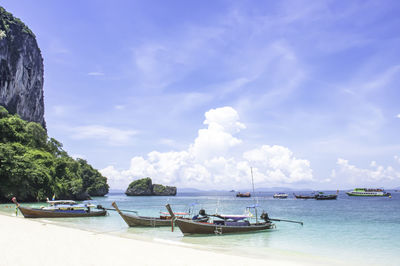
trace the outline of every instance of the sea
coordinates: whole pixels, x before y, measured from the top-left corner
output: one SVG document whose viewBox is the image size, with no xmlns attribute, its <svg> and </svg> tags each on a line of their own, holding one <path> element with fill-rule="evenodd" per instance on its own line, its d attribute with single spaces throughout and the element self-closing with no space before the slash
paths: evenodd
<svg viewBox="0 0 400 266">
<path fill-rule="evenodd" d="M 344 192 L 340 192 L 337 200 L 317 200 L 311 199 L 305 200 L 295 199 L 291 191 L 287 199 L 273 199 L 273 192 L 258 192 L 255 197 L 247 198 L 236 198 L 233 192 L 213 192 L 180 193 L 176 196 L 170 197 L 153 196 L 141 197 L 129 197 L 122 193 L 111 193 L 104 197 L 94 198 L 92 202 L 101 205 L 106 208 L 112 208 L 111 203 L 115 201 L 120 209 L 133 210 L 144 216 L 159 216 L 161 212 L 166 212 L 165 204 L 169 203 L 175 212 L 186 212 L 197 213 L 202 207 L 209 214 L 217 213 L 228 214 L 243 214 L 246 208 L 255 204 L 259 205 L 258 216 L 263 209 L 268 213 L 270 218 L 302 221 L 305 225 L 283 222 L 275 222 L 276 228 L 272 230 L 254 233 L 228 235 L 184 236 L 177 227 L 172 231 L 171 227 L 148 228 L 130 228 L 115 211 L 109 211 L 107 217 L 39 219 L 44 222 L 91 231 L 95 233 L 100 233 L 116 235 L 122 237 L 165 243 L 172 245 L 183 246 L 230 254 L 261 258 L 285 258 L 315 261 L 328 264 L 359 265 L 400 265 L 400 193 L 392 191 L 387 191 L 392 193 L 392 197 L 348 197 Z M 0 212 L 15 216 L 15 207 L 11 204 L 0 204 Z M 24 206 L 40 206 L 46 203 L 23 203 Z M 293 192 L 297 194 L 308 194 L 311 192 Z M 17 217 L 22 217 L 22 213 L 18 213 Z M 327 193 L 336 193 L 335 190 Z"/>
</svg>

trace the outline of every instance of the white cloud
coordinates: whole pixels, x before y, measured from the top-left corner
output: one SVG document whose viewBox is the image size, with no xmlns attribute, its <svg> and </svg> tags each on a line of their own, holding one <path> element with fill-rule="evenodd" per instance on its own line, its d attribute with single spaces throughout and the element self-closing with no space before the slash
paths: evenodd
<svg viewBox="0 0 400 266">
<path fill-rule="evenodd" d="M 113 107 L 117 110 L 123 110 L 127 107 L 124 105 L 116 105 Z"/>
<path fill-rule="evenodd" d="M 338 169 L 335 171 L 333 171 L 332 178 L 337 178 L 335 177 L 341 176 L 347 179 L 350 183 L 355 184 L 362 184 L 368 182 L 375 182 L 387 180 L 391 180 L 400 179 L 400 172 L 395 170 L 393 167 L 389 166 L 386 167 L 379 165 L 374 161 L 370 162 L 370 166 L 368 169 L 358 168 L 357 166 L 349 164 L 349 161 L 338 157 L 337 163 Z"/>
<path fill-rule="evenodd" d="M 263 175 L 262 179 L 278 182 L 292 183 L 299 181 L 313 181 L 312 171 L 310 167 L 310 162 L 307 160 L 295 158 L 290 150 L 285 147 L 276 145 L 272 146 L 264 145 L 261 148 L 255 149 L 244 153 L 243 157 L 258 168 L 262 170 L 260 175 Z"/>
<path fill-rule="evenodd" d="M 88 73 L 87 74 L 87 75 L 92 76 L 104 76 L 104 73 L 102 72 L 90 72 Z"/>
<path fill-rule="evenodd" d="M 266 145 L 243 153 L 235 152 L 235 148 L 241 145 L 243 141 L 233 136 L 246 126 L 239 122 L 239 114 L 231 107 L 222 107 L 206 111 L 204 124 L 208 127 L 199 130 L 197 137 L 187 150 L 166 152 L 151 151 L 146 157 L 138 156 L 132 158 L 129 170 L 117 170 L 112 165 L 101 170 L 102 174 L 108 177 L 108 182 L 112 188 L 125 188 L 132 180 L 148 176 L 152 178 L 154 182 L 183 187 L 195 187 L 205 189 L 217 188 L 222 189 L 251 187 L 250 167 L 253 166 L 255 183 L 259 186 L 306 181 L 312 181 L 313 179 L 309 161 L 295 158 L 288 148 L 280 146 L 270 146 Z"/>
<path fill-rule="evenodd" d="M 198 136 L 195 140 L 193 145 L 190 148 L 190 152 L 199 160 L 203 160 L 217 156 L 226 155 L 230 148 L 240 144 L 242 141 L 232 136 L 232 134 L 236 133 L 245 128 L 245 126 L 238 121 L 239 117 L 236 111 L 230 107 L 222 107 L 224 108 L 212 109 L 205 113 L 206 120 L 204 122 L 205 125 L 209 125 L 207 129 L 200 129 L 198 132 Z"/>
<path fill-rule="evenodd" d="M 400 114 L 399 114 L 395 117 L 400 118 Z"/>
<path fill-rule="evenodd" d="M 132 130 L 123 130 L 116 128 L 109 127 L 98 125 L 89 125 L 87 126 L 83 126 L 77 127 L 70 129 L 73 133 L 72 138 L 77 139 L 91 139 L 104 140 L 107 144 L 116 146 L 130 144 L 132 141 L 132 137 L 138 133 Z"/>
<path fill-rule="evenodd" d="M 396 162 L 400 163 L 400 157 L 396 155 L 395 154 L 394 158 Z"/>
</svg>

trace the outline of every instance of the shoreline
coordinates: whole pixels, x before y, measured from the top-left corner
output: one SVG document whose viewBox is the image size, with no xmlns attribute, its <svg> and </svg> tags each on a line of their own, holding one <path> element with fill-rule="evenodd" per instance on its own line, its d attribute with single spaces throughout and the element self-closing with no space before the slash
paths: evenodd
<svg viewBox="0 0 400 266">
<path fill-rule="evenodd" d="M 135 262 L 143 265 L 247 265 L 254 263 L 260 265 L 271 264 L 280 266 L 289 265 L 317 265 L 326 264 L 327 260 L 294 256 L 282 256 L 282 253 L 275 259 L 272 254 L 267 254 L 265 258 L 256 258 L 238 254 L 236 255 L 209 250 L 195 246 L 162 239 L 146 240 L 120 236 L 111 232 L 94 232 L 46 222 L 41 220 L 28 219 L 12 216 L 0 212 L 0 246 L 2 250 L 2 255 L 0 261 L 0 266 L 25 265 L 130 265 Z M 337 263 L 329 263 L 333 265 L 341 265 Z"/>
</svg>

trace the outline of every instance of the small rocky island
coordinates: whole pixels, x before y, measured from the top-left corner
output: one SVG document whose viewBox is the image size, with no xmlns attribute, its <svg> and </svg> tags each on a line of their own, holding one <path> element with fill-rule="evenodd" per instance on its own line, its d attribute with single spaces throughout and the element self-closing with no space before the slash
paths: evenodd
<svg viewBox="0 0 400 266">
<path fill-rule="evenodd" d="M 137 180 L 133 181 L 128 187 L 125 193 L 128 196 L 175 196 L 177 191 L 177 188 L 172 186 L 166 186 L 159 184 L 152 184 L 152 181 L 150 177 L 146 177 L 148 178 L 144 178 Z"/>
</svg>

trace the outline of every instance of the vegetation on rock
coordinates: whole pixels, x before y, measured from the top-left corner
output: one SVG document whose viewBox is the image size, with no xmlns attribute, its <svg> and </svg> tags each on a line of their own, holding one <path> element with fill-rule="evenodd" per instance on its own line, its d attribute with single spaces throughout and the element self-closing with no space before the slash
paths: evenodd
<svg viewBox="0 0 400 266">
<path fill-rule="evenodd" d="M 46 132 L 40 124 L 33 122 L 28 122 L 23 120 L 17 115 L 10 115 L 4 107 L 0 106 L 0 201 L 9 201 L 14 195 L 21 201 L 42 201 L 55 194 L 57 198 L 62 198 L 83 199 L 84 195 L 98 196 L 102 196 L 108 193 L 108 188 L 107 179 L 91 166 L 84 159 L 72 159 L 62 148 L 62 144 L 53 138 L 49 138 Z"/>
<path fill-rule="evenodd" d="M 131 196 L 149 196 L 154 195 L 159 196 L 176 195 L 176 187 L 166 186 L 165 186 L 158 184 L 152 184 L 152 181 L 150 177 L 146 177 L 148 178 L 144 178 L 136 180 L 130 183 L 125 193 L 126 195 Z"/>
<path fill-rule="evenodd" d="M 15 25 L 16 26 L 21 27 L 22 31 L 23 32 L 35 37 L 34 33 L 18 18 L 14 17 L 11 13 L 7 12 L 4 8 L 0 6 L 0 28 L 7 33 L 9 32 L 11 26 Z"/>
</svg>

